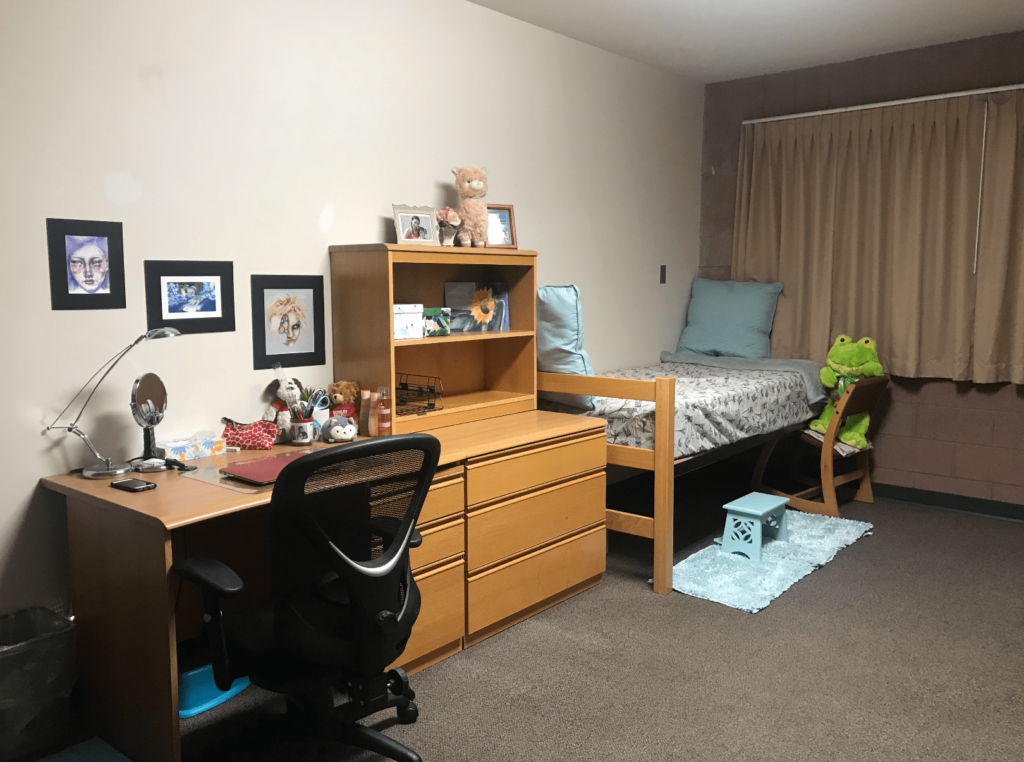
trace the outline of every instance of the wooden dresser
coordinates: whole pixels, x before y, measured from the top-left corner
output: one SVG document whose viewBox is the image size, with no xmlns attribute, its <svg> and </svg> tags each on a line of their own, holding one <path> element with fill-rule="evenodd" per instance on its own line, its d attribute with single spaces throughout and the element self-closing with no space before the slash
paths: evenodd
<svg viewBox="0 0 1024 762">
<path fill-rule="evenodd" d="M 361 388 L 394 387 L 399 372 L 441 377 L 444 408 L 426 414 L 393 417 L 394 433 L 425 431 L 442 441 L 442 461 L 418 523 L 424 542 L 411 556 L 422 599 L 421 614 L 400 663 L 409 671 L 420 670 L 599 582 L 605 569 L 605 421 L 598 419 L 536 410 L 536 252 L 485 248 L 468 249 L 388 244 L 330 246 L 334 335 L 334 377 L 358 382 Z M 393 304 L 420 303 L 427 307 L 444 307 L 444 283 L 457 281 L 502 282 L 508 284 L 510 331 L 499 333 L 459 333 L 446 337 L 400 340 L 393 339 Z"/>
</svg>

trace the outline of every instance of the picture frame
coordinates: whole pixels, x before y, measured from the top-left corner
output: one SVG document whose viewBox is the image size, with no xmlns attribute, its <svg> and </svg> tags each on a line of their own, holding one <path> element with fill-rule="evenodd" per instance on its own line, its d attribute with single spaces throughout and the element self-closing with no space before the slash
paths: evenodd
<svg viewBox="0 0 1024 762">
<path fill-rule="evenodd" d="M 393 211 L 397 242 L 403 244 L 431 245 L 440 246 L 438 230 L 437 210 L 431 207 L 418 207 L 398 205 L 393 205 Z M 425 222 L 424 217 L 429 218 L 429 227 Z M 425 237 L 421 231 L 426 231 Z"/>
<path fill-rule="evenodd" d="M 487 246 L 492 248 L 518 249 L 515 226 L 514 209 L 512 205 L 488 204 L 487 209 L 488 220 L 487 241 Z"/>
<path fill-rule="evenodd" d="M 149 330 L 161 327 L 174 327 L 183 334 L 230 332 L 235 331 L 235 312 L 233 278 L 233 263 L 228 261 L 170 260 L 146 260 L 144 264 L 147 324 Z"/>
<path fill-rule="evenodd" d="M 122 223 L 117 222 L 46 218 L 51 304 L 51 310 L 121 309 L 126 308 Z"/>
<path fill-rule="evenodd" d="M 325 336 L 324 277 L 299 275 L 251 275 L 253 366 L 255 370 L 270 369 L 277 362 L 283 367 L 313 366 L 326 364 Z"/>
</svg>

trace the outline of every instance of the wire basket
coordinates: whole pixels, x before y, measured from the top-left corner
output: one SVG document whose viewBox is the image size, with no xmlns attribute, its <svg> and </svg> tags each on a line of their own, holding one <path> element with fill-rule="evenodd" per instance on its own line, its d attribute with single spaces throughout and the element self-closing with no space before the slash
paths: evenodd
<svg viewBox="0 0 1024 762">
<path fill-rule="evenodd" d="M 436 377 L 402 373 L 396 373 L 395 411 L 398 416 L 421 415 L 437 410 L 443 409 L 443 402 L 442 397 L 443 387 L 440 378 Z"/>
</svg>

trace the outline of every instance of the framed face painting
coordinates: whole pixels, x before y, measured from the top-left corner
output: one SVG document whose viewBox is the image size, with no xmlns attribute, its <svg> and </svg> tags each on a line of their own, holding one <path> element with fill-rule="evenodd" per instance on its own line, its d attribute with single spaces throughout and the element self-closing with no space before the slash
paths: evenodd
<svg viewBox="0 0 1024 762">
<path fill-rule="evenodd" d="M 269 369 L 277 362 L 284 367 L 325 365 L 324 280 L 322 276 L 271 275 L 252 275 L 251 283 L 254 370 Z"/>
<path fill-rule="evenodd" d="M 144 262 L 148 330 L 161 327 L 173 327 L 184 333 L 230 332 L 235 330 L 235 317 L 233 279 L 233 263 L 229 261 L 181 261 L 160 260 Z"/>
<path fill-rule="evenodd" d="M 51 299 L 51 308 L 56 310 L 105 309 L 122 309 L 126 307 L 122 225 L 118 222 L 91 221 L 60 219 L 46 219 Z"/>
</svg>

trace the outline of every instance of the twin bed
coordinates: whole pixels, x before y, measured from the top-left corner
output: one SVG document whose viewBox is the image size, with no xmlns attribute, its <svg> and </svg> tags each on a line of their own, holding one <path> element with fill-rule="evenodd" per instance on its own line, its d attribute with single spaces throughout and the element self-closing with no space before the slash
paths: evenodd
<svg viewBox="0 0 1024 762">
<path fill-rule="evenodd" d="M 666 595 L 671 589 L 673 558 L 673 523 L 674 477 L 804 428 L 814 414 L 811 407 L 823 399 L 823 391 L 817 376 L 820 365 L 809 361 L 729 358 L 662 353 L 662 363 L 595 376 L 539 372 L 539 391 L 594 396 L 593 409 L 587 410 L 548 402 L 550 408 L 603 418 L 608 422 L 608 463 L 654 472 L 654 518 L 607 509 L 607 528 L 654 540 L 653 591 Z"/>
</svg>

